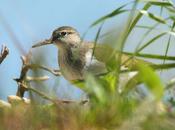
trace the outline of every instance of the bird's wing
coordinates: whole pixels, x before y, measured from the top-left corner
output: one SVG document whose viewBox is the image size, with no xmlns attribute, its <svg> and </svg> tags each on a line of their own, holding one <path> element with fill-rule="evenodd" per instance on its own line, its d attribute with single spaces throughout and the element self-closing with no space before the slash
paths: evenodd
<svg viewBox="0 0 175 130">
<path fill-rule="evenodd" d="M 86 62 L 85 69 L 89 74 L 89 72 L 93 74 L 94 75 L 100 75 L 108 72 L 106 68 L 106 67 L 105 63 L 98 60 L 97 60 L 95 56 L 93 56 L 93 49 L 90 49 L 86 52 L 85 57 Z"/>
<path fill-rule="evenodd" d="M 97 44 L 94 50 L 94 44 L 91 42 L 90 42 L 86 44 L 87 48 L 91 49 L 95 58 L 98 62 L 106 64 L 111 61 L 113 60 L 117 60 L 117 56 L 119 53 L 111 47 L 109 45 L 105 44 Z M 121 69 L 124 68 L 126 68 L 130 70 L 137 70 L 137 64 L 140 63 L 151 65 L 153 64 L 151 63 L 146 61 L 135 57 L 133 57 L 130 55 L 125 54 L 121 54 L 121 67 L 122 65 Z"/>
</svg>

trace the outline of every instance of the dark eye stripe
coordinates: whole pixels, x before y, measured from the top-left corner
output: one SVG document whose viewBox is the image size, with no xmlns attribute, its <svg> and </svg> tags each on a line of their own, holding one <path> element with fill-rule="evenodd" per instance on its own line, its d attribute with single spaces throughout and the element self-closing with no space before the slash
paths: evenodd
<svg viewBox="0 0 175 130">
<path fill-rule="evenodd" d="M 58 32 L 53 34 L 53 36 L 52 40 L 54 41 L 58 39 L 66 36 L 67 35 L 75 33 L 73 32 L 69 32 L 61 31 L 63 32 Z"/>
<path fill-rule="evenodd" d="M 60 32 L 60 35 L 65 36 L 63 35 L 69 34 L 73 34 L 73 32 Z"/>
<path fill-rule="evenodd" d="M 61 32 L 60 35 L 63 36 L 67 35 L 67 32 Z"/>
</svg>

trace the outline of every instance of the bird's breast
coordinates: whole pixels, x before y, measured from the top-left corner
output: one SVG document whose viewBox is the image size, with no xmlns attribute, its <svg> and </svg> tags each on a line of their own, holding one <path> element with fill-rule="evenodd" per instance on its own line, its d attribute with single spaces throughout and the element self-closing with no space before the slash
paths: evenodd
<svg viewBox="0 0 175 130">
<path fill-rule="evenodd" d="M 60 69 L 62 74 L 64 77 L 66 79 L 70 81 L 71 80 L 82 80 L 84 78 L 84 74 L 83 70 L 85 63 L 83 61 L 83 57 L 81 57 L 79 56 L 81 55 L 77 55 L 80 57 L 75 57 L 73 55 L 71 51 L 65 52 L 60 51 L 59 54 L 58 58 L 59 58 L 58 60 Z"/>
</svg>

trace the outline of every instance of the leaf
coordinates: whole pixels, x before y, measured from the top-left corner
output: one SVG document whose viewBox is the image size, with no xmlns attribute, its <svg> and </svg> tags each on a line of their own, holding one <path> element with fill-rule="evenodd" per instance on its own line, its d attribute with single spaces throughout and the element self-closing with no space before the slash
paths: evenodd
<svg viewBox="0 0 175 130">
<path fill-rule="evenodd" d="M 96 47 L 100 34 L 104 23 L 102 23 L 97 32 L 94 42 L 93 53 L 92 51 L 91 61 L 91 63 L 95 52 Z"/>
<path fill-rule="evenodd" d="M 143 15 L 142 13 L 139 13 L 134 19 L 131 24 L 128 30 L 128 35 L 129 35 L 135 26 L 141 18 Z M 147 10 L 152 6 L 149 4 L 145 4 L 145 5 L 142 10 Z"/>
<path fill-rule="evenodd" d="M 156 28 L 152 28 L 151 26 L 141 25 L 137 25 L 134 27 L 138 28 L 151 30 L 159 30 Z"/>
<path fill-rule="evenodd" d="M 122 94 L 126 94 L 136 87 L 137 87 L 137 84 L 138 86 L 141 82 L 139 78 L 139 75 L 137 74 L 130 79 L 128 81 L 125 86 L 123 91 Z"/>
<path fill-rule="evenodd" d="M 137 46 L 135 50 L 137 50 L 140 46 L 141 44 L 146 38 L 153 30 L 159 30 L 155 28 L 158 26 L 159 26 L 160 23 L 156 23 L 156 24 L 149 28 L 146 29 L 148 29 L 143 35 Z M 169 18 L 166 18 L 166 20 L 169 20 Z"/>
<path fill-rule="evenodd" d="M 90 95 L 89 99 L 90 97 L 92 101 L 93 100 L 99 103 L 104 104 L 106 101 L 106 93 L 104 87 L 97 81 L 99 80 L 94 79 L 96 78 L 91 75 L 87 75 L 86 82 L 86 89 L 89 95 Z"/>
<path fill-rule="evenodd" d="M 174 13 L 175 13 L 175 8 L 173 7 L 168 7 L 170 6 L 166 7 L 165 7 L 169 12 Z"/>
<path fill-rule="evenodd" d="M 141 73 L 136 73 L 133 77 L 130 78 L 126 84 L 124 89 L 122 93 L 122 94 L 126 94 L 131 91 L 131 90 L 135 88 L 140 84 L 144 82 L 142 78 L 143 76 L 139 74 Z M 152 64 L 148 66 L 148 64 L 144 64 L 139 62 L 139 63 L 136 64 L 138 72 L 140 70 L 139 65 L 144 65 L 142 69 L 147 67 L 144 66 L 147 66 L 153 71 L 152 69 L 157 70 L 163 69 L 167 69 L 174 68 L 175 66 L 175 64 L 174 63 L 164 64 Z M 145 72 L 149 77 L 149 75 L 152 76 L 152 74 L 148 71 L 150 70 L 144 70 L 147 72 Z M 154 80 L 154 78 L 151 79 Z M 133 72 L 128 72 L 131 73 Z"/>
<path fill-rule="evenodd" d="M 154 25 L 144 33 L 141 39 L 135 49 L 136 52 L 137 50 L 140 46 L 141 44 L 150 33 L 161 23 L 157 23 Z M 133 54 L 136 55 L 136 54 L 137 53 Z"/>
<path fill-rule="evenodd" d="M 139 73 L 139 77 L 143 83 L 147 84 L 146 85 L 152 93 L 153 93 L 157 100 L 160 100 L 162 98 L 164 90 L 164 87 L 159 77 L 154 71 L 152 68 L 147 65 L 139 63 L 138 66 Z"/>
<path fill-rule="evenodd" d="M 150 4 L 158 6 L 172 6 L 172 3 L 164 1 L 160 2 L 162 1 L 156 2 L 157 1 L 153 1 L 151 2 L 150 3 Z"/>
<path fill-rule="evenodd" d="M 151 13 L 144 10 L 139 10 L 140 13 L 143 14 L 148 17 L 156 21 L 161 23 L 166 24 L 166 20 L 159 16 L 157 16 Z"/>
<path fill-rule="evenodd" d="M 100 78 L 101 83 L 103 83 L 103 85 L 107 87 L 106 90 L 110 92 L 115 93 L 116 91 L 117 83 L 117 79 L 118 77 L 116 73 L 114 72 L 116 71 L 112 72 L 111 72 L 107 74 Z"/>
<path fill-rule="evenodd" d="M 168 51 L 170 46 L 171 40 L 172 35 L 170 35 L 168 39 L 167 46 L 165 52 L 165 57 L 163 63 L 165 63 L 167 55 L 168 55 Z M 175 26 L 175 22 L 173 22 L 171 29 L 172 32 Z"/>
<path fill-rule="evenodd" d="M 147 2 L 152 5 L 159 6 L 172 6 L 174 4 L 172 3 L 167 1 L 163 1 L 153 0 L 138 0 L 141 2 Z"/>
<path fill-rule="evenodd" d="M 151 54 L 139 53 L 134 54 L 138 57 L 148 58 L 153 59 L 158 59 L 162 60 L 167 59 L 165 60 L 170 60 L 174 61 L 175 60 L 175 56 L 169 56 L 167 55 L 166 57 L 163 55 Z M 132 55 L 131 56 L 135 53 L 127 52 L 121 52 L 128 55 Z"/>
<path fill-rule="evenodd" d="M 156 36 L 150 40 L 141 47 L 138 49 L 137 49 L 136 53 L 140 52 L 141 51 L 151 44 L 152 43 L 163 36 L 167 34 L 165 33 L 166 32 L 162 33 Z"/>
<path fill-rule="evenodd" d="M 105 20 L 120 14 L 125 12 L 129 10 L 127 10 L 122 9 L 130 3 L 123 5 L 118 8 L 110 13 L 102 17 L 97 20 L 92 24 L 91 25 L 90 27 L 92 27 L 100 23 L 105 21 Z"/>
<path fill-rule="evenodd" d="M 151 44 L 152 43 L 163 36 L 167 34 L 169 34 L 175 36 L 175 33 L 171 31 L 167 31 L 169 32 L 164 32 L 154 37 L 146 43 L 141 47 L 138 49 L 137 49 L 136 53 L 140 52 L 141 51 Z"/>
</svg>

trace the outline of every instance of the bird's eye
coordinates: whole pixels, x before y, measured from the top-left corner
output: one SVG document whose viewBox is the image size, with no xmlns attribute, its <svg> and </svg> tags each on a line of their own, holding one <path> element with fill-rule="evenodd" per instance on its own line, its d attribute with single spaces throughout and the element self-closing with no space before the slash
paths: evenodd
<svg viewBox="0 0 175 130">
<path fill-rule="evenodd" d="M 52 39 L 54 41 L 58 39 L 63 38 L 69 34 L 71 33 L 68 32 L 55 32 L 54 34 L 53 32 Z"/>
<path fill-rule="evenodd" d="M 60 36 L 65 36 L 69 33 L 66 32 L 60 32 Z"/>
</svg>

